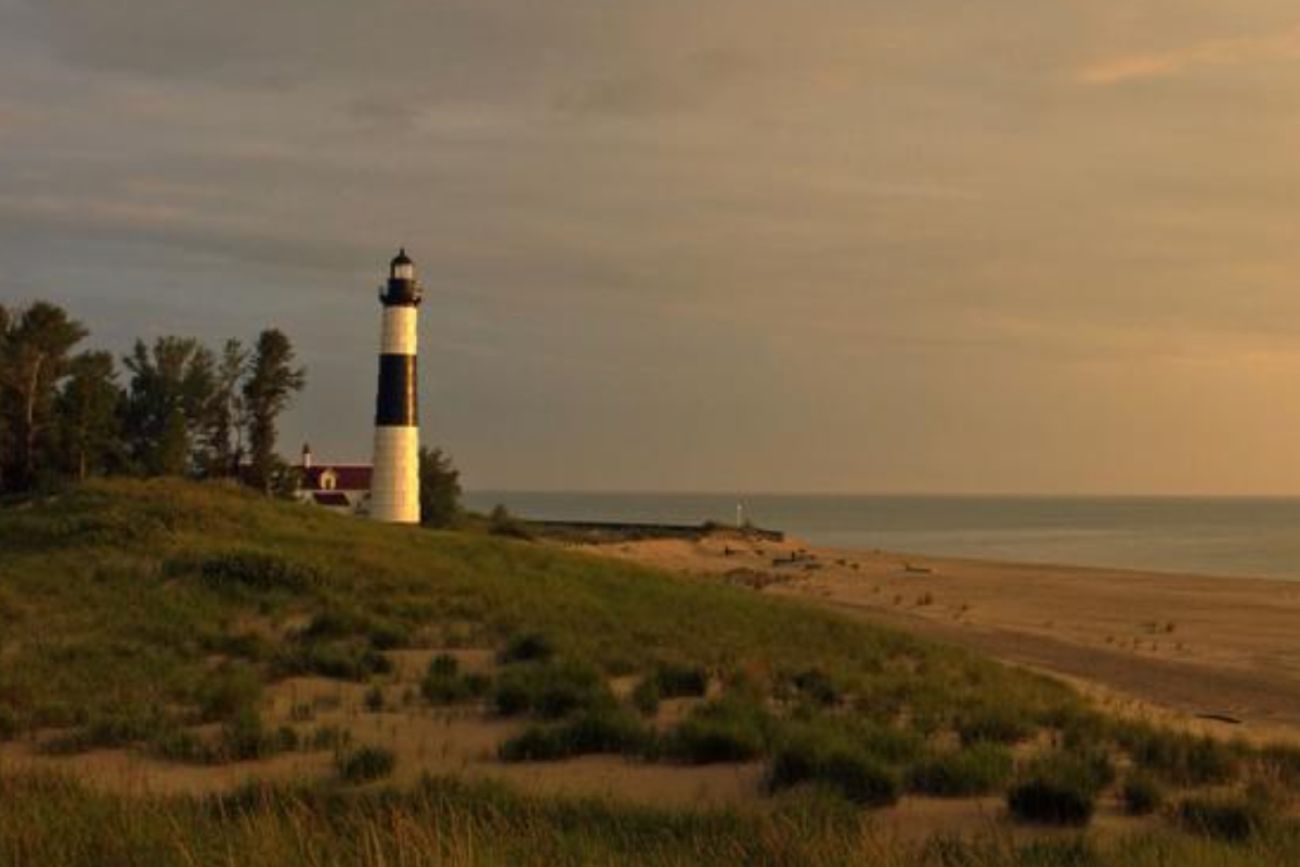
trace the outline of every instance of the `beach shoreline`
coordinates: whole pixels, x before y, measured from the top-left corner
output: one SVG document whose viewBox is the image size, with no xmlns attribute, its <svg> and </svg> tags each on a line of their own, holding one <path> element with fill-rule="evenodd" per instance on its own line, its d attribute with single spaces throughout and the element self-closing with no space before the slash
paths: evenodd
<svg viewBox="0 0 1300 867">
<path fill-rule="evenodd" d="M 810 545 L 793 538 L 777 543 L 721 534 L 699 540 L 637 540 L 585 547 L 599 554 L 628 559 L 686 574 L 717 577 L 835 609 L 850 616 L 932 638 L 1062 678 L 1118 714 L 1158 719 L 1197 731 L 1254 741 L 1283 740 L 1300 742 L 1300 581 L 942 557 Z"/>
</svg>

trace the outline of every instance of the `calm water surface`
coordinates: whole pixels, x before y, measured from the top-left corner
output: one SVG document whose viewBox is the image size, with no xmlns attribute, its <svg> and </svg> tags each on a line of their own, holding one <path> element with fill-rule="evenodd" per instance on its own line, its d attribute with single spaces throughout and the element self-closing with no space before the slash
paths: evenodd
<svg viewBox="0 0 1300 867">
<path fill-rule="evenodd" d="M 526 518 L 696 523 L 708 520 L 735 521 L 737 504 L 756 525 L 785 531 L 819 545 L 881 549 L 924 554 L 1226 575 L 1300 579 L 1300 498 L 1118 498 L 757 495 L 517 492 L 480 490 L 465 497 L 470 508 L 487 510 L 499 502 Z"/>
</svg>

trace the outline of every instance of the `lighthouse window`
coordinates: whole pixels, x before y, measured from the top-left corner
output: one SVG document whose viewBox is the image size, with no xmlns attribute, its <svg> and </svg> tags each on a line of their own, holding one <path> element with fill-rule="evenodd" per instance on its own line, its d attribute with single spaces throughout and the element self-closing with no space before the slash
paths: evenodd
<svg viewBox="0 0 1300 867">
<path fill-rule="evenodd" d="M 414 268 L 413 264 L 399 264 L 393 267 L 393 276 L 398 279 L 409 280 L 414 279 Z"/>
</svg>

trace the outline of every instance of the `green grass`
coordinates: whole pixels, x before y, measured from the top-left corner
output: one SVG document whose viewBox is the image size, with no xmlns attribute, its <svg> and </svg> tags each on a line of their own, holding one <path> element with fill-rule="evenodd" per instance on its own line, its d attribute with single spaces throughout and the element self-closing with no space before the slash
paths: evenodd
<svg viewBox="0 0 1300 867">
<path fill-rule="evenodd" d="M 0 738 L 41 736 L 43 749 L 57 753 L 121 745 L 177 761 L 234 761 L 297 748 L 334 750 L 346 764 L 368 749 L 334 727 L 309 728 L 310 706 L 295 729 L 265 723 L 260 714 L 266 685 L 286 676 L 308 673 L 378 686 L 389 684 L 394 648 L 477 648 L 497 654 L 492 675 L 466 675 L 450 654 L 440 653 L 406 703 L 482 705 L 456 711 L 527 717 L 530 728 L 500 748 L 505 760 L 538 762 L 598 751 L 681 765 L 765 761 L 773 796 L 759 812 L 658 811 L 519 796 L 446 782 L 372 798 L 340 794 L 327 783 L 316 789 L 221 800 L 116 798 L 56 782 L 0 777 L 1 801 L 20 808 L 0 811 L 0 864 L 440 863 L 849 864 L 1114 864 L 1118 865 L 1288 863 L 1238 859 L 1238 852 L 1300 860 L 1294 827 L 1282 820 L 1234 841 L 1195 833 L 1172 811 L 1156 836 L 1096 854 L 1089 842 L 1040 851 L 1001 840 L 864 848 L 863 811 L 845 806 L 890 804 L 904 789 L 951 797 L 1007 790 L 1008 745 L 1046 736 L 1068 749 L 1028 763 L 1008 793 L 1015 813 L 1017 802 L 1080 794 L 1084 806 L 1060 815 L 1085 819 L 1100 791 L 1114 786 L 1106 755 L 1124 756 L 1183 803 L 1193 786 L 1298 785 L 1300 763 L 1293 749 L 1257 751 L 1104 718 L 1055 681 L 847 618 L 809 604 L 508 538 L 371 524 L 225 487 L 167 481 L 91 483 L 48 501 L 0 509 Z M 654 732 L 643 716 L 674 695 L 699 699 L 677 726 Z M 615 697 L 609 678 L 631 674 L 639 686 L 626 701 Z M 724 687 L 706 700 L 711 679 Z"/>
<path fill-rule="evenodd" d="M 708 810 L 674 811 L 623 806 L 599 801 L 522 796 L 495 785 L 434 778 L 406 791 L 250 788 L 222 798 L 121 797 L 102 794 L 56 778 L 0 778 L 0 867 L 97 867 L 146 864 L 152 867 L 322 867 L 329 865 L 437 867 L 549 867 L 556 865 L 601 865 L 605 867 L 805 867 L 858 867 L 1163 867 L 1280 867 L 1296 863 L 1300 831 L 1271 825 L 1236 843 L 1166 829 L 1104 842 L 1075 836 L 1018 842 L 1005 834 L 987 833 L 967 840 L 947 835 L 911 844 L 873 827 L 870 816 L 809 791 L 769 811 Z"/>
<path fill-rule="evenodd" d="M 200 717 L 205 663 L 216 653 L 255 665 L 263 679 L 306 672 L 360 680 L 385 671 L 381 645 L 469 645 L 527 650 L 527 636 L 545 636 L 549 652 L 612 672 L 649 671 L 665 657 L 721 672 L 744 670 L 760 682 L 772 682 L 787 667 L 825 672 L 843 692 L 890 716 L 904 712 L 946 723 L 974 700 L 993 696 L 1031 722 L 1078 700 L 1058 684 L 788 601 L 532 544 L 488 537 L 379 526 L 260 498 L 242 491 L 168 481 L 92 483 L 49 502 L 0 512 L 0 593 L 5 651 L 13 662 L 0 673 L 0 707 L 10 728 L 80 725 L 105 711 L 156 706 Z M 291 618 L 306 616 L 312 626 L 296 632 L 284 626 Z"/>
</svg>

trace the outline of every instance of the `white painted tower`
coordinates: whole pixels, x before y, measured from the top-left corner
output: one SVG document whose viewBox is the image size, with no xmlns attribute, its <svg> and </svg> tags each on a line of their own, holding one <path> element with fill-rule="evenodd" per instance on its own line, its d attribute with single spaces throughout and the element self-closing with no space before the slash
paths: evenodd
<svg viewBox="0 0 1300 867">
<path fill-rule="evenodd" d="M 419 445 L 417 368 L 418 312 L 423 290 L 416 280 L 413 263 L 403 248 L 391 262 L 389 279 L 378 293 L 383 306 L 371 495 L 369 514 L 375 520 L 393 523 L 418 523 L 420 519 Z"/>
</svg>

